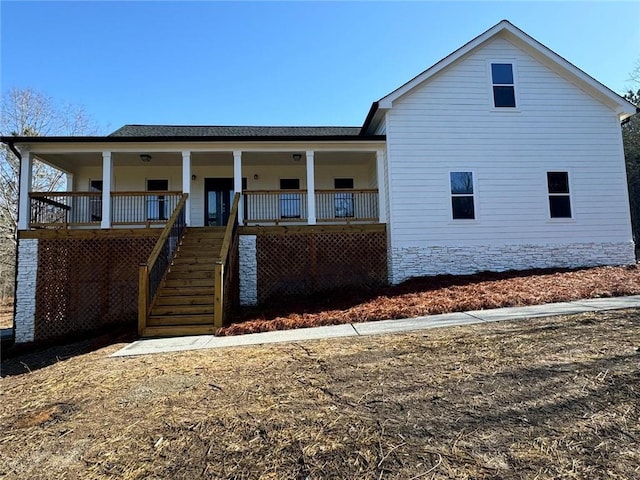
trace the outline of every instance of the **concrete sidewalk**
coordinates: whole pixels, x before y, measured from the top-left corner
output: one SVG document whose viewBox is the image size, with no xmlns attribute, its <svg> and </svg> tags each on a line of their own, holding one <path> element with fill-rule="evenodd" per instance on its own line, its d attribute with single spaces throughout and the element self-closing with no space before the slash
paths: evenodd
<svg viewBox="0 0 640 480">
<path fill-rule="evenodd" d="M 333 338 L 397 333 L 434 328 L 474 324 L 489 322 L 521 319 L 629 308 L 640 308 L 640 295 L 623 297 L 589 299 L 522 307 L 514 307 L 453 313 L 395 320 L 390 320 L 278 331 L 223 337 L 217 337 L 210 335 L 149 339 L 142 339 L 131 344 L 111 355 L 117 357 L 192 350 L 299 341 Z"/>
</svg>

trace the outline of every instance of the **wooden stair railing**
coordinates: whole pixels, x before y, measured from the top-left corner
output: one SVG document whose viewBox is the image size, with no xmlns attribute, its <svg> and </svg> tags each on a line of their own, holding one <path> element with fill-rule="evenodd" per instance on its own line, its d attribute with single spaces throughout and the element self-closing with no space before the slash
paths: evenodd
<svg viewBox="0 0 640 480">
<path fill-rule="evenodd" d="M 233 202 L 225 232 L 219 258 L 215 263 L 214 276 L 214 327 L 219 328 L 224 325 L 225 315 L 225 294 L 230 291 L 232 276 L 233 273 L 230 268 L 224 268 L 230 266 L 231 255 L 237 253 L 238 206 L 240 199 L 240 193 L 236 193 Z"/>
<path fill-rule="evenodd" d="M 143 336 L 148 316 L 159 288 L 175 255 L 177 248 L 186 228 L 186 202 L 188 194 L 184 193 L 166 224 L 147 261 L 139 265 L 138 330 L 138 334 Z"/>
</svg>

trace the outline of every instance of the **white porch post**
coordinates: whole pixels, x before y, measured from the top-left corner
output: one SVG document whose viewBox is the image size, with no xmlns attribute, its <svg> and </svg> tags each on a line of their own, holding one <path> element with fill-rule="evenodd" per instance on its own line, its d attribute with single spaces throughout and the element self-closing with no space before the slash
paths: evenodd
<svg viewBox="0 0 640 480">
<path fill-rule="evenodd" d="M 188 227 L 191 223 L 190 219 L 191 207 L 191 151 L 182 151 L 182 191 L 188 195 L 185 206 L 185 222 Z"/>
<path fill-rule="evenodd" d="M 66 191 L 71 192 L 73 192 L 75 187 L 74 182 L 74 175 L 71 173 L 66 173 Z"/>
<path fill-rule="evenodd" d="M 20 176 L 19 189 L 18 222 L 18 230 L 26 230 L 29 228 L 30 202 L 29 194 L 32 186 L 32 157 L 31 152 L 27 149 L 21 149 Z"/>
<path fill-rule="evenodd" d="M 111 228 L 111 192 L 113 184 L 113 164 L 111 152 L 105 150 L 102 154 L 103 160 L 103 179 L 102 202 L 102 213 L 101 228 L 106 229 Z"/>
<path fill-rule="evenodd" d="M 306 153 L 306 164 L 307 186 L 307 198 L 308 220 L 308 225 L 315 225 L 317 220 L 316 215 L 315 188 L 315 180 L 314 157 L 314 151 L 308 150 Z"/>
<path fill-rule="evenodd" d="M 234 178 L 234 191 L 241 194 L 241 198 L 238 207 L 238 223 L 243 226 L 244 222 L 244 203 L 242 200 L 242 151 L 234 150 L 233 152 L 234 164 L 233 168 Z"/>
<path fill-rule="evenodd" d="M 386 198 L 386 193 L 385 158 L 383 150 L 376 150 L 376 167 L 377 177 L 378 193 L 379 223 L 387 223 Z"/>
</svg>

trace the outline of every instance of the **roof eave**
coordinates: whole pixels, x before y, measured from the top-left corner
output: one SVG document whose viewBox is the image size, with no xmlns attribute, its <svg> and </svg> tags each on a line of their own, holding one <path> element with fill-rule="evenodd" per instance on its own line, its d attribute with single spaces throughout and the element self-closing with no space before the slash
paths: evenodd
<svg viewBox="0 0 640 480">
<path fill-rule="evenodd" d="M 387 138 L 383 135 L 332 135 L 330 136 L 206 136 L 146 136 L 142 137 L 126 136 L 121 137 L 107 136 L 56 136 L 48 137 L 44 136 L 38 137 L 4 136 L 0 137 L 1 143 L 10 144 L 61 143 L 141 143 L 196 142 L 200 143 L 209 142 L 295 142 L 352 141 L 383 141 Z"/>
</svg>

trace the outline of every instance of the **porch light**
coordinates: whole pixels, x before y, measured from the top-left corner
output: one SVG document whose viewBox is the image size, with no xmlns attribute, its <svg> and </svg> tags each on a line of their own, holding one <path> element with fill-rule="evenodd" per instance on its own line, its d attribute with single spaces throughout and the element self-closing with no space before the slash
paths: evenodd
<svg viewBox="0 0 640 480">
<path fill-rule="evenodd" d="M 152 157 L 151 155 L 145 154 L 141 154 L 140 157 L 141 161 L 147 163 L 151 161 Z"/>
<path fill-rule="evenodd" d="M 297 162 L 301 160 L 302 156 L 302 155 L 298 153 L 294 153 L 292 156 L 293 160 Z"/>
</svg>

